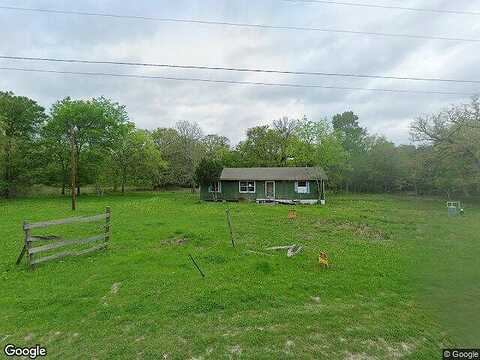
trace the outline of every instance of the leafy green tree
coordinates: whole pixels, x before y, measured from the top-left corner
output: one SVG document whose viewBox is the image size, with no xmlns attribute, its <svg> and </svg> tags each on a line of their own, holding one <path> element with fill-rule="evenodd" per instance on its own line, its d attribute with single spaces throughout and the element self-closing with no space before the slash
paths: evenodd
<svg viewBox="0 0 480 360">
<path fill-rule="evenodd" d="M 199 163 L 195 171 L 195 178 L 197 182 L 200 186 L 204 186 L 208 187 L 213 183 L 219 181 L 220 177 L 223 167 L 222 163 L 218 160 L 213 159 L 209 159 L 203 158 Z M 214 200 L 217 200 L 217 192 L 212 192 Z"/>
<path fill-rule="evenodd" d="M 133 170 L 136 164 L 136 156 L 138 151 L 140 151 L 144 143 L 137 132 L 133 123 L 126 123 L 116 127 L 115 141 L 112 144 L 110 148 L 110 153 L 113 164 L 114 172 L 114 187 L 116 187 L 118 182 L 115 180 L 120 178 L 121 189 L 121 193 L 125 194 L 125 187 L 129 179 L 129 177 L 133 175 Z"/>
<path fill-rule="evenodd" d="M 209 134 L 202 138 L 201 141 L 203 145 L 205 153 L 204 156 L 209 159 L 213 159 L 222 160 L 230 150 L 230 142 L 228 138 L 224 136 L 220 136 L 215 134 Z"/>
<path fill-rule="evenodd" d="M 11 197 L 15 196 L 18 186 L 25 185 L 34 182 L 32 175 L 32 150 L 37 140 L 38 131 L 45 119 L 45 114 L 44 109 L 33 100 L 26 97 L 17 96 L 10 92 L 0 92 L 0 163 L 2 170 L 2 174 L 0 177 L 0 190 L 1 194 L 7 197 Z"/>
<path fill-rule="evenodd" d="M 239 153 L 241 158 L 241 165 L 249 167 L 273 167 L 282 165 L 283 146 L 278 132 L 266 125 L 264 126 L 259 126 L 248 129 L 246 139 L 238 144 L 236 149 Z"/>
<path fill-rule="evenodd" d="M 292 143 L 289 149 L 289 153 L 291 156 L 290 165 L 299 166 L 319 166 L 325 169 L 329 175 L 330 179 L 329 183 L 332 188 L 337 187 L 341 179 L 340 177 L 343 169 L 347 166 L 348 155 L 332 127 L 326 119 L 318 121 L 311 121 L 304 119 L 297 123 L 296 129 L 292 137 Z"/>
<path fill-rule="evenodd" d="M 365 141 L 367 134 L 367 130 L 359 126 L 358 120 L 358 116 L 351 111 L 341 113 L 333 116 L 332 122 L 333 128 L 338 134 L 343 146 L 345 150 L 352 154 L 361 152 L 361 151 L 365 150 Z"/>
<path fill-rule="evenodd" d="M 195 178 L 197 182 L 200 186 L 209 186 L 213 183 L 219 181 L 221 173 L 223 169 L 223 165 L 219 160 L 209 159 L 203 158 L 199 163 L 195 171 Z M 212 194 L 216 197 L 216 192 Z"/>
<path fill-rule="evenodd" d="M 156 145 L 153 136 L 149 131 L 143 130 L 137 130 L 133 135 L 133 146 L 132 163 L 131 163 L 134 176 L 132 181 L 137 185 L 147 185 L 156 191 L 165 185 L 164 180 L 165 179 L 164 174 L 167 169 L 168 171 L 168 164 L 164 159 L 161 152 Z"/>
<path fill-rule="evenodd" d="M 81 183 L 94 183 L 98 186 L 109 154 L 119 141 L 121 132 L 120 128 L 128 124 L 128 115 L 125 107 L 108 99 L 102 97 L 89 100 L 74 100 L 67 98 L 57 102 L 52 106 L 50 118 L 46 126 L 49 130 L 49 142 L 58 146 L 68 147 L 68 152 L 70 142 L 73 141 L 77 164 L 77 193 L 80 194 Z M 49 156 L 56 157 L 63 171 L 62 161 L 57 154 Z"/>
</svg>

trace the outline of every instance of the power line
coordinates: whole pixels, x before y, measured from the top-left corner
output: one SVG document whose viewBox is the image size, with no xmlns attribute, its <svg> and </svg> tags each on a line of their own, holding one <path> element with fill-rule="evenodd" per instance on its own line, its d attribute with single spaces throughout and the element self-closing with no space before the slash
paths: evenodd
<svg viewBox="0 0 480 360">
<path fill-rule="evenodd" d="M 24 72 L 29 72 L 55 74 L 77 75 L 92 76 L 116 77 L 123 78 L 148 79 L 172 80 L 172 81 L 212 83 L 230 84 L 241 85 L 275 86 L 280 87 L 303 88 L 318 88 L 323 89 L 346 90 L 383 92 L 390 93 L 432 94 L 447 95 L 472 96 L 475 94 L 469 93 L 456 92 L 434 91 L 411 90 L 393 89 L 368 88 L 314 85 L 304 84 L 282 83 L 254 82 L 250 81 L 221 80 L 200 78 L 182 77 L 155 76 L 147 75 L 124 74 L 101 72 L 88 72 L 66 71 L 40 69 L 24 68 L 0 67 L 0 70 Z"/>
<path fill-rule="evenodd" d="M 440 13 L 462 15 L 480 15 L 480 12 L 470 11 L 452 10 L 444 9 L 422 8 L 406 7 L 390 5 L 383 5 L 367 3 L 355 3 L 338 1 L 316 0 L 281 0 L 286 2 L 301 3 L 326 4 L 324 5 L 336 5 L 347 6 L 373 8 L 385 9 L 398 10 L 413 11 L 420 12 L 427 12 Z"/>
<path fill-rule="evenodd" d="M 479 43 L 480 39 L 470 38 L 463 38 L 440 36 L 433 36 L 414 34 L 386 33 L 382 32 L 357 31 L 353 30 L 295 26 L 289 26 L 258 24 L 217 21 L 198 20 L 194 19 L 165 18 L 106 13 L 75 11 L 33 8 L 6 6 L 0 6 L 0 9 L 16 11 L 34 12 L 60 14 L 65 15 L 73 15 L 97 17 L 137 20 L 178 23 L 183 23 L 209 25 L 225 26 L 245 28 L 252 28 L 268 30 L 280 30 L 303 31 L 348 34 L 373 36 L 418 39 L 438 40 L 462 42 L 470 42 Z"/>
<path fill-rule="evenodd" d="M 421 81 L 459 83 L 467 83 L 480 84 L 480 80 L 447 79 L 439 78 L 412 77 L 400 76 L 388 76 L 360 74 L 325 72 L 291 71 L 271 69 L 261 69 L 226 67 L 218 67 L 191 65 L 160 64 L 156 63 L 127 62 L 117 61 L 82 60 L 78 59 L 43 58 L 44 57 L 25 57 L 0 55 L 0 59 L 34 61 L 55 62 L 68 63 L 113 65 L 132 66 L 151 67 L 170 68 L 183 69 L 206 70 L 240 72 L 265 73 L 274 74 L 300 75 L 325 76 L 359 78 L 398 80 Z"/>
</svg>

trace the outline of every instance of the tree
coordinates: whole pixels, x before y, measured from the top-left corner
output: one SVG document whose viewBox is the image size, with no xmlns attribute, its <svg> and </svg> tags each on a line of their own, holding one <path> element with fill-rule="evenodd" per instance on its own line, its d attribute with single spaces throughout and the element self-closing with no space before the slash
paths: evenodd
<svg viewBox="0 0 480 360">
<path fill-rule="evenodd" d="M 220 136 L 215 134 L 210 134 L 204 137 L 203 137 L 201 141 L 203 145 L 205 153 L 205 157 L 209 159 L 215 159 L 222 160 L 226 157 L 230 150 L 230 142 L 228 138 L 224 136 Z"/>
<path fill-rule="evenodd" d="M 298 125 L 298 120 L 292 120 L 287 117 L 284 117 L 280 119 L 273 122 L 273 127 L 277 133 L 278 138 L 279 142 L 280 159 L 280 166 L 287 166 L 288 154 L 288 149 L 292 140 L 295 131 Z"/>
<path fill-rule="evenodd" d="M 348 154 L 349 162 L 348 166 L 344 167 L 343 172 L 341 176 L 344 180 L 345 190 L 349 191 L 350 186 L 354 184 L 356 185 L 362 182 L 364 178 L 364 170 L 366 169 L 360 167 L 361 164 L 365 164 L 366 159 L 365 159 L 367 147 L 367 131 L 359 125 L 358 121 L 359 117 L 351 111 L 341 113 L 333 116 L 332 121 L 333 128 L 343 147 Z"/>
<path fill-rule="evenodd" d="M 198 184 L 202 186 L 209 186 L 213 183 L 219 181 L 220 176 L 223 169 L 223 165 L 219 160 L 211 159 L 207 159 L 203 158 L 199 163 L 195 171 L 195 178 Z M 216 192 L 213 192 L 214 200 L 216 200 Z"/>
<path fill-rule="evenodd" d="M 70 161 L 69 138 L 63 127 L 59 122 L 51 121 L 49 120 L 40 132 L 41 138 L 40 143 L 42 147 L 44 166 L 42 175 L 44 179 L 44 183 L 51 185 L 61 185 L 61 194 L 65 195 L 68 182 Z"/>
<path fill-rule="evenodd" d="M 168 168 L 166 168 L 162 176 L 163 185 L 174 184 L 191 187 L 193 193 L 195 190 L 195 177 L 194 175 L 195 169 L 200 161 L 205 155 L 205 146 L 203 134 L 201 128 L 195 122 L 181 121 L 176 124 L 175 128 L 160 128 L 153 131 L 152 136 L 155 144 L 168 164 Z"/>
<path fill-rule="evenodd" d="M 167 163 L 162 156 L 161 152 L 155 144 L 153 136 L 149 131 L 143 130 L 137 130 L 133 135 L 133 150 L 132 162 L 134 177 L 134 182 L 138 185 L 147 184 L 156 191 L 164 185 L 164 174 L 167 168 Z"/>
<path fill-rule="evenodd" d="M 279 133 L 272 129 L 268 125 L 251 128 L 247 130 L 247 138 L 238 144 L 236 148 L 240 155 L 241 159 L 241 165 L 249 167 L 269 167 L 282 166 L 282 145 Z"/>
<path fill-rule="evenodd" d="M 449 182 L 453 185 L 454 179 L 456 184 L 460 183 L 464 194 L 469 194 L 469 189 L 474 189 L 476 186 L 476 182 L 480 175 L 480 102 L 478 96 L 474 96 L 469 104 L 453 105 L 442 111 L 435 113 L 418 117 L 411 125 L 411 132 L 413 140 L 427 146 L 432 146 L 434 150 L 438 155 L 443 163 L 448 158 L 448 166 L 449 172 L 444 169 L 443 180 L 437 179 L 436 184 L 443 183 L 452 169 L 455 173 L 455 178 Z"/>
<path fill-rule="evenodd" d="M 365 149 L 365 139 L 367 135 L 366 129 L 360 127 L 358 121 L 359 117 L 351 111 L 341 113 L 333 116 L 332 121 L 333 128 L 339 135 L 340 139 L 345 150 L 352 154 L 360 152 Z"/>
<path fill-rule="evenodd" d="M 52 106 L 50 118 L 47 127 L 52 128 L 52 140 L 64 146 L 72 140 L 77 161 L 76 167 L 77 171 L 77 193 L 80 194 L 81 183 L 94 183 L 99 187 L 109 153 L 116 145 L 121 132 L 120 128 L 128 124 L 128 115 L 125 107 L 108 99 L 102 97 L 89 100 L 73 100 L 66 98 L 56 103 Z M 71 137 L 72 129 L 74 129 L 73 140 Z"/>
<path fill-rule="evenodd" d="M 368 170 L 368 177 L 370 185 L 370 191 L 377 192 L 390 192 L 394 190 L 395 181 L 399 178 L 400 172 L 400 166 L 395 145 L 383 137 L 371 137 L 371 145 L 368 154 L 367 162 Z"/>
<path fill-rule="evenodd" d="M 120 178 L 121 188 L 121 193 L 124 194 L 129 175 L 133 175 L 133 170 L 135 166 L 137 152 L 140 151 L 143 144 L 142 140 L 137 132 L 133 123 L 125 123 L 127 124 L 122 124 L 116 128 L 117 133 L 115 137 L 116 141 L 112 143 L 110 151 L 114 166 L 116 175 L 118 175 L 114 178 Z M 115 181 L 114 186 L 118 183 Z"/>
<path fill-rule="evenodd" d="M 327 120 L 325 119 L 318 121 L 310 121 L 304 118 L 303 120 L 298 122 L 296 129 L 292 137 L 292 143 L 290 147 L 289 152 L 292 157 L 290 164 L 297 166 L 319 166 L 326 170 L 329 175 L 331 187 L 335 187 L 340 181 L 341 170 L 347 165 L 348 156 L 336 134 Z"/>
<path fill-rule="evenodd" d="M 18 185 L 24 185 L 29 183 L 34 179 L 30 176 L 33 144 L 37 141 L 37 135 L 40 127 L 45 119 L 45 115 L 44 108 L 40 106 L 33 100 L 26 97 L 16 96 L 11 92 L 0 92 L 0 162 L 2 169 L 2 175 L 0 178 L 0 191 L 4 196 L 9 197 L 14 196 Z"/>
</svg>

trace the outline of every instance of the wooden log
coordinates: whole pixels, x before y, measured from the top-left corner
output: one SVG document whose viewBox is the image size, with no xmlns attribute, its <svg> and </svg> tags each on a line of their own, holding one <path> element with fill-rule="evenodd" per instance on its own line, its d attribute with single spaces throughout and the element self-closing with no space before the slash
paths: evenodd
<svg viewBox="0 0 480 360">
<path fill-rule="evenodd" d="M 29 254 L 34 254 L 51 250 L 59 248 L 70 245 L 81 244 L 85 244 L 96 241 L 104 239 L 104 235 L 102 233 L 101 235 L 97 235 L 92 237 L 80 239 L 72 240 L 65 240 L 50 244 L 31 248 L 29 250 Z"/>
<path fill-rule="evenodd" d="M 107 214 L 101 214 L 99 215 L 89 216 L 77 217 L 55 220 L 41 222 L 28 224 L 26 222 L 24 225 L 24 230 L 28 229 L 43 228 L 51 226 L 68 224 L 75 223 L 80 223 L 95 222 L 100 221 L 106 218 Z"/>
<path fill-rule="evenodd" d="M 277 246 L 266 248 L 266 250 L 276 250 L 291 249 L 291 248 L 296 246 L 294 243 L 293 245 L 281 246 Z"/>
</svg>

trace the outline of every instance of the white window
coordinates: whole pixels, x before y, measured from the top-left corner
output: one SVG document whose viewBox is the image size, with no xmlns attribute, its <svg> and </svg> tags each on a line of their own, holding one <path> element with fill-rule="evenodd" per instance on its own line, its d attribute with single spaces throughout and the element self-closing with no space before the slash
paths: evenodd
<svg viewBox="0 0 480 360">
<path fill-rule="evenodd" d="M 242 193 L 255 193 L 256 187 L 255 181 L 239 181 L 239 192 Z"/>
<path fill-rule="evenodd" d="M 310 192 L 309 187 L 309 182 L 307 181 L 296 181 L 295 184 L 295 192 L 298 193 L 303 193 L 305 194 Z"/>
<path fill-rule="evenodd" d="M 208 192 L 213 193 L 220 193 L 221 191 L 221 183 L 218 181 L 210 184 L 208 188 Z"/>
</svg>

